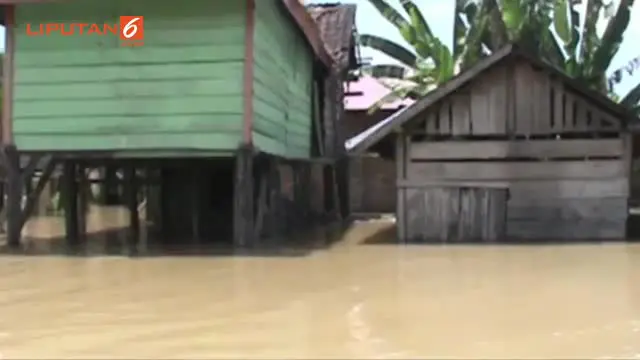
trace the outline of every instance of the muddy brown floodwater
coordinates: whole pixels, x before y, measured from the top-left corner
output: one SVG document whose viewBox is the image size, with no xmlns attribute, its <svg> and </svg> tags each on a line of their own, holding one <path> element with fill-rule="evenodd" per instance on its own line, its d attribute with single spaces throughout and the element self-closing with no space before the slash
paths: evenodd
<svg viewBox="0 0 640 360">
<path fill-rule="evenodd" d="M 391 225 L 380 222 L 355 225 L 342 241 L 329 248 L 316 250 L 304 256 L 141 257 L 133 259 L 116 256 L 73 257 L 4 255 L 0 257 L 0 353 L 5 359 L 180 358 L 258 358 L 262 359 L 317 358 L 469 358 L 640 359 L 640 246 L 623 244 L 534 246 L 407 246 L 367 244 L 372 237 L 394 237 Z M 31 221 L 26 231 L 30 236 L 61 233 L 60 219 L 42 218 Z M 127 219 L 126 215 L 107 214 L 111 225 Z M 100 217 L 93 216 L 88 220 L 91 229 L 100 228 Z"/>
</svg>

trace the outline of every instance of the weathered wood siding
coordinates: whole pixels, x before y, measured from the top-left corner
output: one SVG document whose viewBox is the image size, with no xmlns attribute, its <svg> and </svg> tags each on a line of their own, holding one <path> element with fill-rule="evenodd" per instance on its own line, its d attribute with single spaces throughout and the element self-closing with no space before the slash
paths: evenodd
<svg viewBox="0 0 640 360">
<path fill-rule="evenodd" d="M 293 158 L 308 158 L 311 154 L 311 131 L 313 124 L 312 98 L 313 94 L 313 66 L 314 62 L 312 50 L 295 24 L 283 10 L 281 0 L 258 0 L 256 3 L 254 45 L 255 49 L 254 64 L 254 125 L 253 134 L 255 145 L 265 152 Z"/>
<path fill-rule="evenodd" d="M 425 134 L 432 136 L 477 136 L 508 135 L 531 136 L 564 133 L 578 133 L 588 131 L 615 131 L 620 129 L 619 122 L 613 116 L 591 104 L 569 88 L 565 87 L 562 81 L 533 68 L 530 64 L 523 62 L 508 66 L 496 67 L 477 77 L 474 81 L 459 89 L 455 93 L 432 106 L 422 115 Z"/>
<path fill-rule="evenodd" d="M 490 242 L 504 239 L 506 232 L 506 218 L 507 188 L 457 187 L 437 187 L 407 188 L 406 192 L 407 204 L 406 218 L 403 223 L 406 228 L 406 239 L 413 240 L 454 242 L 465 241 L 477 241 Z"/>
<path fill-rule="evenodd" d="M 396 205 L 396 198 L 395 183 L 396 179 L 395 170 L 395 165 L 392 160 L 381 158 L 381 157 L 365 155 L 366 156 L 353 156 L 349 157 L 349 186 L 350 208 L 353 213 L 393 213 Z"/>
<path fill-rule="evenodd" d="M 353 213 L 394 213 L 396 206 L 396 172 L 395 165 L 392 159 L 367 154 L 363 156 L 349 156 L 349 192 L 350 208 Z M 343 122 L 346 138 L 350 138 L 358 134 L 394 113 L 390 110 L 381 110 L 371 114 L 365 111 L 347 111 Z M 376 147 L 369 150 L 375 153 Z"/>
<path fill-rule="evenodd" d="M 19 150 L 134 150 L 161 149 L 168 153 L 181 150 L 234 150 L 241 139 L 243 112 L 242 87 L 245 23 L 245 1 L 223 1 L 189 0 L 178 5 L 150 0 L 112 1 L 86 0 L 72 0 L 63 2 L 19 4 L 16 11 L 17 32 L 14 119 L 15 139 Z M 79 22 L 116 25 L 120 14 L 143 14 L 145 18 L 145 46 L 133 48 L 121 46 L 117 35 L 85 35 L 63 36 L 55 32 L 48 36 L 27 36 L 26 24 Z"/>
<path fill-rule="evenodd" d="M 432 211 L 441 211 L 423 204 L 414 209 L 410 202 L 412 197 L 424 197 L 428 189 L 440 186 L 467 188 L 509 188 L 509 198 L 507 205 L 507 238 L 546 238 L 569 239 L 592 238 L 623 238 L 625 234 L 625 224 L 627 216 L 627 199 L 629 191 L 628 168 L 623 153 L 625 148 L 623 139 L 589 140 L 546 140 L 486 142 L 486 150 L 479 149 L 462 153 L 467 160 L 473 158 L 478 161 L 458 161 L 453 157 L 464 149 L 475 149 L 480 146 L 479 142 L 466 142 L 414 143 L 410 147 L 406 178 L 398 180 L 399 192 L 405 192 L 408 212 L 425 212 L 425 218 Z M 607 160 L 513 161 L 497 162 L 496 158 L 507 160 L 511 154 L 527 154 L 540 158 L 555 158 L 579 152 L 581 148 L 585 157 L 611 156 L 616 153 L 618 157 Z M 451 152 L 441 151 L 451 148 Z"/>
<path fill-rule="evenodd" d="M 414 122 L 404 129 L 405 133 L 398 142 L 398 215 L 399 233 L 403 239 L 415 238 L 449 240 L 462 235 L 451 231 L 452 226 L 460 222 L 461 201 L 476 201 L 471 210 L 484 212 L 484 227 L 495 222 L 494 210 L 490 206 L 480 207 L 486 196 L 482 192 L 499 194 L 498 189 L 509 189 L 503 220 L 507 239 L 613 239 L 625 237 L 628 212 L 631 143 L 630 136 L 621 130 L 620 121 L 564 86 L 560 81 L 522 62 L 495 68 L 479 76 L 465 87 L 426 111 L 422 122 Z M 462 189 L 484 189 L 467 192 L 461 196 Z"/>
</svg>

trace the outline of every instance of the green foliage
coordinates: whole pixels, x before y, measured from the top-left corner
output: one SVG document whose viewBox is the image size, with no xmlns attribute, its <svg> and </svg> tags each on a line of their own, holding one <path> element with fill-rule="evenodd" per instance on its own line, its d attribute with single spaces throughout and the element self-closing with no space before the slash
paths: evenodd
<svg viewBox="0 0 640 360">
<path fill-rule="evenodd" d="M 617 9 L 610 0 L 456 0 L 453 31 L 454 41 L 451 51 L 435 36 L 414 2 L 410 0 L 400 0 L 404 14 L 397 11 L 385 0 L 369 0 L 383 17 L 397 28 L 402 37 L 412 48 L 407 49 L 400 45 L 379 37 L 364 34 L 361 38 L 361 45 L 379 50 L 399 61 L 403 66 L 386 65 L 372 67 L 366 70 L 375 77 L 388 77 L 405 80 L 404 84 L 393 88 L 393 94 L 381 100 L 377 106 L 385 101 L 402 97 L 415 97 L 420 96 L 453 77 L 459 71 L 469 67 L 485 56 L 509 43 L 513 43 L 582 81 L 585 85 L 603 93 L 608 93 L 606 71 L 622 43 L 624 33 L 630 23 L 630 12 L 635 0 L 621 0 Z M 640 100 L 640 90 L 628 94 L 626 104 Z M 598 34 L 596 26 L 601 19 L 607 21 L 603 35 Z M 580 17 L 579 6 L 585 6 L 585 15 Z"/>
</svg>

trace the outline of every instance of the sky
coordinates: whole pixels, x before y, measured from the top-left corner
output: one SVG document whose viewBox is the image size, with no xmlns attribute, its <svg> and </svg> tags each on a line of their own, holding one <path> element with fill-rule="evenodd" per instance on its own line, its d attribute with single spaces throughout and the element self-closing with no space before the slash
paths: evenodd
<svg viewBox="0 0 640 360">
<path fill-rule="evenodd" d="M 338 0 L 338 2 L 357 4 L 356 25 L 360 34 L 369 34 L 381 36 L 409 47 L 404 41 L 393 25 L 384 20 L 374 7 L 366 0 Z M 422 11 L 433 32 L 446 44 L 451 45 L 453 41 L 453 17 L 455 0 L 415 0 Z M 636 4 L 631 16 L 631 21 L 625 35 L 625 39 L 620 49 L 610 65 L 609 73 L 624 66 L 634 58 L 640 55 L 640 47 L 637 42 L 640 36 L 640 4 Z M 618 94 L 624 96 L 632 87 L 640 82 L 640 69 L 631 76 L 625 74 L 621 83 L 614 87 L 614 91 Z M 394 63 L 392 59 L 381 53 L 367 48 L 362 48 L 361 53 L 364 58 L 370 57 L 373 64 Z M 396 9 L 401 9 L 399 0 L 387 0 L 390 4 L 395 5 Z M 308 3 L 337 2 L 323 0 L 308 0 Z M 599 25 L 601 32 L 606 24 L 602 22 Z"/>
</svg>

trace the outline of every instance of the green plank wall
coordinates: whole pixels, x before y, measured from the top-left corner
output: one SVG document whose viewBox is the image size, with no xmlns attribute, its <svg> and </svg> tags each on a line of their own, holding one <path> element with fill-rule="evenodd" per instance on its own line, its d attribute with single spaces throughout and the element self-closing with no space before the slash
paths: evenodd
<svg viewBox="0 0 640 360">
<path fill-rule="evenodd" d="M 254 38 L 254 121 L 253 136 L 255 145 L 266 152 L 292 158 L 308 158 L 310 154 L 312 120 L 312 85 L 313 53 L 300 31 L 280 8 L 277 0 L 256 0 L 256 20 Z"/>
<path fill-rule="evenodd" d="M 215 151 L 236 149 L 242 139 L 243 111 L 242 88 L 246 5 L 244 1 L 185 0 L 178 3 L 156 0 L 75 0 L 64 2 L 18 5 L 16 12 L 18 30 L 16 39 L 14 111 L 14 137 L 20 150 L 161 150 L 167 152 L 183 150 Z M 98 36 L 92 35 L 27 37 L 26 23 L 66 22 L 115 23 L 119 15 L 143 15 L 145 19 L 145 42 L 143 47 L 133 48 L 121 47 L 116 36 Z"/>
</svg>

